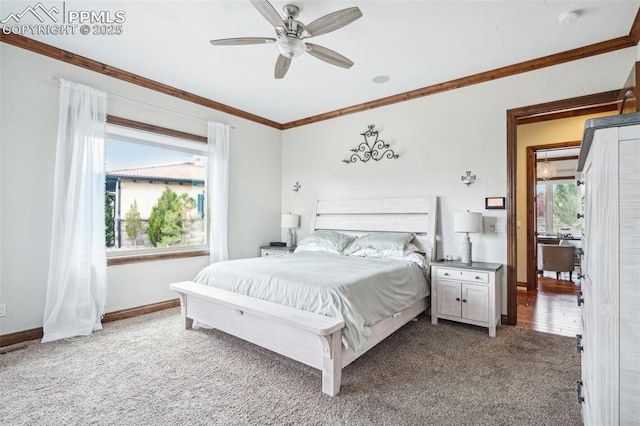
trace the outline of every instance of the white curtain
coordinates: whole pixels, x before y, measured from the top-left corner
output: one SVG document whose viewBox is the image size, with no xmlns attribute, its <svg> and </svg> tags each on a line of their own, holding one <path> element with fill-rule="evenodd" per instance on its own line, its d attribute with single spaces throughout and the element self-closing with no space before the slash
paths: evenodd
<svg viewBox="0 0 640 426">
<path fill-rule="evenodd" d="M 208 122 L 208 191 L 209 209 L 211 216 L 209 233 L 210 255 L 210 262 L 213 263 L 228 260 L 228 209 L 229 187 L 229 126 L 221 123 Z"/>
<path fill-rule="evenodd" d="M 104 143 L 107 97 L 105 93 L 83 85 L 61 80 L 60 85 L 60 104 L 54 178 L 51 248 L 43 326 L 44 330 L 43 342 L 56 340 L 80 335 L 87 335 L 102 328 L 101 318 L 105 311 L 106 293 L 106 261 L 104 204 L 105 190 Z"/>
</svg>

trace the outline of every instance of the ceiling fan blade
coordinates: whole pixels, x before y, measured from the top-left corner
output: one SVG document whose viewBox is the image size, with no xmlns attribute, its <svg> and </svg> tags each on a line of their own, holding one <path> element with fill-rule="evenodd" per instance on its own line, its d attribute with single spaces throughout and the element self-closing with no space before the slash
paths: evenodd
<svg viewBox="0 0 640 426">
<path fill-rule="evenodd" d="M 252 4 L 257 10 L 272 26 L 277 27 L 286 28 L 283 19 L 273 7 L 267 0 L 250 0 Z"/>
<path fill-rule="evenodd" d="M 312 37 L 324 34 L 336 30 L 345 26 L 356 20 L 362 16 L 362 13 L 358 7 L 353 7 L 337 11 L 319 18 L 306 26 L 305 30 L 310 34 L 306 37 Z"/>
<path fill-rule="evenodd" d="M 282 79 L 286 74 L 288 70 L 291 63 L 291 58 L 283 56 L 284 55 L 279 55 L 275 66 L 274 75 L 276 79 Z"/>
<path fill-rule="evenodd" d="M 249 45 L 258 44 L 273 43 L 276 41 L 274 38 L 254 37 L 244 37 L 242 38 L 232 38 L 213 40 L 210 41 L 211 44 L 220 46 L 229 45 Z"/>
<path fill-rule="evenodd" d="M 330 64 L 338 66 L 344 68 L 351 68 L 354 64 L 352 61 L 340 54 L 330 49 L 317 45 L 307 42 L 306 44 L 308 53 L 317 58 Z"/>
</svg>

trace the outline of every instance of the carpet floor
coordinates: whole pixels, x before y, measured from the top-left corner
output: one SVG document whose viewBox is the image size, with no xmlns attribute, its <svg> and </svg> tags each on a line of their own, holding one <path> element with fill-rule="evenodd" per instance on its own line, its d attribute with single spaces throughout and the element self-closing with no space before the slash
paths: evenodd
<svg viewBox="0 0 640 426">
<path fill-rule="evenodd" d="M 443 321 L 433 326 L 425 315 L 408 324 L 343 370 L 341 394 L 333 398 L 321 393 L 321 372 L 215 330 L 202 329 L 184 330 L 180 326 L 179 308 L 106 324 L 104 329 L 88 337 L 50 343 L 29 342 L 26 349 L 0 355 L 0 425 L 252 425 L 256 424 L 323 425 L 580 425 L 581 415 L 575 389 L 580 370 L 574 339 L 508 326 L 499 327 L 497 338 L 490 338 L 484 328 Z"/>
</svg>

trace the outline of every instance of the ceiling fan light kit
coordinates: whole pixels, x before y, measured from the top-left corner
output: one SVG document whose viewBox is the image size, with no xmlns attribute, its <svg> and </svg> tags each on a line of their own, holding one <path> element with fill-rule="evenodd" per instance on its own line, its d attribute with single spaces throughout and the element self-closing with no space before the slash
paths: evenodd
<svg viewBox="0 0 640 426">
<path fill-rule="evenodd" d="M 261 37 L 248 37 L 211 40 L 210 43 L 215 46 L 260 44 L 275 43 L 279 53 L 274 72 L 275 79 L 281 79 L 286 75 L 292 58 L 300 57 L 305 52 L 327 63 L 344 68 L 351 68 L 354 63 L 342 55 L 330 49 L 304 41 L 304 39 L 325 34 L 343 27 L 360 18 L 362 14 L 358 7 L 353 7 L 334 12 L 317 19 L 306 26 L 296 19 L 299 13 L 299 7 L 290 4 L 283 7 L 285 19 L 281 17 L 267 0 L 249 0 L 261 15 L 274 27 L 277 39 Z"/>
<path fill-rule="evenodd" d="M 276 45 L 281 55 L 291 58 L 299 57 L 306 52 L 307 48 L 304 42 L 296 37 L 289 36 L 285 36 L 280 38 L 276 41 Z"/>
</svg>

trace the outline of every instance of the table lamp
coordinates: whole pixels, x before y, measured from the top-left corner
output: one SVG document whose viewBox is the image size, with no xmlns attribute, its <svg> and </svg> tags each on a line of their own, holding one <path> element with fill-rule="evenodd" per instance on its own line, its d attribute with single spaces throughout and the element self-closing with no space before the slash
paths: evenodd
<svg viewBox="0 0 640 426">
<path fill-rule="evenodd" d="M 453 231 L 458 232 L 465 233 L 462 244 L 462 256 L 461 261 L 464 263 L 472 263 L 472 245 L 469 237 L 469 233 L 477 233 L 482 231 L 482 213 L 474 212 L 466 211 L 468 212 L 462 212 L 454 213 L 454 220 Z"/>
<path fill-rule="evenodd" d="M 294 242 L 294 235 L 293 228 L 298 228 L 298 223 L 299 215 L 295 214 L 287 213 L 289 214 L 282 214 L 281 223 L 281 228 L 287 228 L 288 230 L 286 237 L 286 247 L 292 247 Z"/>
</svg>

